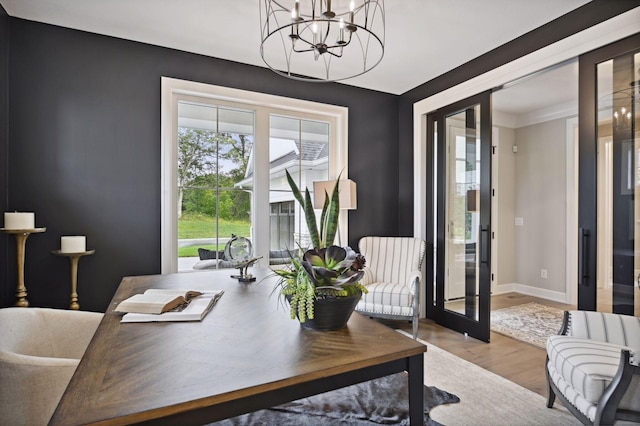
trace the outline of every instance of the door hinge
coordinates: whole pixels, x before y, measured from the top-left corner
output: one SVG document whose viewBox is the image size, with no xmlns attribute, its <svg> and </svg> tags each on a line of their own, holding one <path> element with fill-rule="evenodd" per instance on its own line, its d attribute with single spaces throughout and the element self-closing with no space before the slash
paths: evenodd
<svg viewBox="0 0 640 426">
<path fill-rule="evenodd" d="M 496 146 L 492 146 L 492 154 L 495 154 L 496 152 Z"/>
<path fill-rule="evenodd" d="M 494 281 L 495 277 L 494 278 L 494 273 L 492 273 L 491 276 L 491 281 Z"/>
<path fill-rule="evenodd" d="M 495 196 L 495 189 L 492 189 L 492 196 Z"/>
<path fill-rule="evenodd" d="M 492 239 L 495 239 L 495 232 L 492 232 Z"/>
</svg>

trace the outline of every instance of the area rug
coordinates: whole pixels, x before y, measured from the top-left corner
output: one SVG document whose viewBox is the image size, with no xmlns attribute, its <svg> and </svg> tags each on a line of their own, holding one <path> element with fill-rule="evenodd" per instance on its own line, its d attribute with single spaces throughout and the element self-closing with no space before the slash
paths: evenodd
<svg viewBox="0 0 640 426">
<path fill-rule="evenodd" d="M 425 354 L 425 405 L 429 407 L 425 420 L 426 425 L 466 426 L 473 425 L 518 426 L 540 426 L 547 425 L 560 426 L 581 425 L 559 402 L 552 409 L 546 408 L 546 398 L 480 367 L 441 349 L 433 344 L 419 340 L 429 348 Z M 317 395 L 320 399 L 307 406 L 308 401 L 316 396 L 290 403 L 285 412 L 277 408 L 253 413 L 216 423 L 216 425 L 234 426 L 239 425 L 361 425 L 384 424 L 409 424 L 395 410 L 387 408 L 396 406 L 397 396 L 406 402 L 406 388 L 402 393 L 394 392 L 386 397 L 376 393 L 375 386 L 371 387 L 371 382 L 362 383 L 364 393 L 346 391 L 348 388 Z M 345 391 L 349 400 L 357 400 L 372 413 L 368 419 L 362 419 L 352 416 L 343 417 L 345 412 L 341 402 Z M 545 370 L 540 366 L 523 366 L 523 368 L 538 368 L 543 376 Z M 401 373 L 395 376 L 392 380 L 407 380 Z M 331 401 L 326 400 L 328 394 L 333 394 Z M 260 417 L 267 413 L 268 417 Z M 384 407 L 381 412 L 378 407 Z"/>
<path fill-rule="evenodd" d="M 271 408 L 250 413 L 211 424 L 218 426 L 241 426 L 255 425 L 302 426 L 355 425 L 359 426 L 372 425 L 409 425 L 408 406 L 408 378 L 406 373 L 399 373 L 298 400 Z M 425 406 L 424 425 L 435 426 L 441 425 L 429 418 L 429 411 L 436 405 L 456 403 L 460 401 L 457 396 L 432 386 L 424 386 L 424 400 Z"/>
<path fill-rule="evenodd" d="M 456 404 L 441 405 L 433 408 L 430 412 L 430 418 L 434 421 L 447 426 L 490 425 L 497 426 L 550 426 L 581 425 L 559 402 L 552 409 L 546 408 L 546 398 L 504 378 L 441 349 L 430 343 L 421 341 L 429 347 L 425 355 L 425 384 L 444 389 L 459 396 L 460 402 Z M 545 375 L 543 366 L 523 366 L 523 368 L 538 368 L 541 375 Z"/>
<path fill-rule="evenodd" d="M 549 336 L 557 334 L 562 324 L 563 311 L 559 309 L 532 302 L 527 304 L 517 305 L 512 307 L 494 310 L 491 313 L 491 330 L 513 338 L 522 341 L 529 343 L 544 349 Z"/>
</svg>

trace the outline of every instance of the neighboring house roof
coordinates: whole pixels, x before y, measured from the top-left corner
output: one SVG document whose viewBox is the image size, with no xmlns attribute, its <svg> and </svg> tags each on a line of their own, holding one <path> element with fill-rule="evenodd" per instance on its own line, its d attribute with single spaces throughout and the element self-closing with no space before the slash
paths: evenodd
<svg viewBox="0 0 640 426">
<path fill-rule="evenodd" d="M 305 141 L 293 141 L 295 144 L 295 148 L 271 160 L 269 164 L 271 175 L 290 167 L 301 164 L 312 165 L 324 163 L 328 161 L 329 148 L 329 144 L 325 142 Z M 253 148 L 250 154 L 250 159 L 244 179 L 235 185 L 237 187 L 252 187 L 253 176 L 254 172 L 252 159 L 253 155 Z"/>
<path fill-rule="evenodd" d="M 324 158 L 328 157 L 328 144 L 323 142 L 322 143 L 306 141 L 302 141 L 300 142 L 296 141 L 297 151 L 299 152 L 291 151 L 285 155 L 271 161 L 270 164 L 270 168 L 275 168 L 289 162 L 315 162 Z M 252 169 L 251 173 L 253 173 Z"/>
</svg>

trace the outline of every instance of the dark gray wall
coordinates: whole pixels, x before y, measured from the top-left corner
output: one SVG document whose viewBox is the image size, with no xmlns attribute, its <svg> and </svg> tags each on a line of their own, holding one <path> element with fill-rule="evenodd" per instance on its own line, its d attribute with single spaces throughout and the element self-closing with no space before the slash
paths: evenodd
<svg viewBox="0 0 640 426">
<path fill-rule="evenodd" d="M 398 133 L 398 96 L 336 84 L 317 85 L 285 79 L 266 69 L 158 47 L 13 18 L 9 18 L 11 36 L 9 69 L 10 109 L 8 209 L 36 212 L 36 226 L 48 227 L 46 233 L 29 236 L 27 244 L 26 282 L 32 306 L 67 307 L 69 297 L 69 263 L 67 259 L 53 256 L 50 251 L 59 248 L 61 235 L 87 235 L 87 247 L 96 249 L 95 255 L 80 259 L 78 279 L 81 309 L 104 310 L 123 276 L 160 273 L 160 78 L 165 76 L 345 106 L 349 108 L 349 177 L 358 183 L 358 209 L 350 213 L 350 241 L 353 246 L 360 237 L 368 234 L 397 235 L 398 154 L 396 142 Z M 15 265 L 9 263 L 9 282 L 2 287 L 15 288 Z M 2 305 L 14 304 L 14 297 L 4 298 Z"/>
<path fill-rule="evenodd" d="M 399 198 L 398 202 L 399 222 L 398 229 L 399 235 L 413 236 L 413 104 L 419 101 L 535 51 L 636 7 L 640 6 L 640 0 L 595 0 L 553 21 L 448 72 L 401 95 L 399 105 L 399 136 L 398 140 L 399 158 Z"/>
<path fill-rule="evenodd" d="M 7 193 L 8 187 L 7 176 L 8 156 L 7 158 L 8 142 L 8 61 L 9 37 L 9 17 L 4 9 L 0 4 L 0 213 L 5 211 L 7 207 Z M 0 235 L 0 304 L 10 296 L 11 292 L 7 284 L 8 278 L 6 264 L 9 240 L 8 236 Z"/>
</svg>

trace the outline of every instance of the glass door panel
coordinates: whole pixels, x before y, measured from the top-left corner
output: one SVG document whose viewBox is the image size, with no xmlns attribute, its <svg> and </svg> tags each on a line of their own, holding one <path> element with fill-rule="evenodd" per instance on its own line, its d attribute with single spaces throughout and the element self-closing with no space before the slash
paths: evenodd
<svg viewBox="0 0 640 426">
<path fill-rule="evenodd" d="M 224 256 L 224 249 L 232 234 L 252 239 L 251 193 L 246 190 L 253 186 L 250 157 L 254 139 L 254 112 L 250 111 L 196 102 L 178 101 L 178 203 L 177 207 L 178 229 L 178 271 L 190 271 L 199 260 L 207 260 L 210 268 L 230 267 Z"/>
<path fill-rule="evenodd" d="M 458 313 L 477 320 L 478 316 L 476 299 L 479 290 L 477 269 L 478 265 L 477 248 L 479 233 L 479 199 L 478 193 L 480 178 L 480 126 L 479 117 L 480 107 L 477 105 L 460 113 L 446 117 L 445 125 L 447 130 L 447 200 L 446 207 L 447 227 L 445 256 L 447 279 L 445 283 L 445 309 Z"/>
<path fill-rule="evenodd" d="M 633 272 L 631 284 L 625 287 L 630 291 L 627 297 L 633 300 L 631 307 L 625 310 L 631 315 L 640 316 L 640 168 L 640 56 L 640 52 L 634 54 L 630 66 L 632 70 L 626 91 L 631 92 L 631 98 L 626 101 L 630 108 L 627 114 L 628 123 L 624 124 L 629 126 L 628 135 L 630 139 L 624 148 L 629 150 L 626 167 L 628 171 L 630 186 L 633 193 L 631 213 L 633 226 L 632 235 L 633 240 L 631 265 Z"/>
<path fill-rule="evenodd" d="M 638 83 L 640 75 L 640 53 L 622 55 L 598 64 L 596 71 L 598 121 L 596 126 L 597 140 L 597 247 L 598 253 L 597 260 L 596 307 L 598 311 L 638 315 L 640 300 L 637 296 L 640 280 L 639 243 L 640 207 L 638 193 L 640 189 L 640 147 L 638 143 L 638 118 L 640 111 L 638 104 Z"/>
<path fill-rule="evenodd" d="M 270 142 L 269 146 L 270 170 L 270 255 L 277 256 L 285 251 L 309 247 L 310 239 L 303 213 L 295 199 L 286 179 L 285 170 L 289 172 L 301 190 L 308 188 L 313 199 L 313 181 L 326 181 L 329 177 L 329 159 L 330 127 L 329 123 L 271 114 L 270 119 Z M 316 210 L 318 216 L 321 210 Z"/>
<path fill-rule="evenodd" d="M 429 115 L 428 121 L 434 148 L 427 151 L 427 162 L 435 165 L 435 172 L 429 177 L 436 191 L 433 198 L 436 220 L 434 249 L 435 257 L 435 298 L 432 305 L 428 306 L 428 316 L 445 326 L 484 341 L 489 341 L 490 289 L 490 272 L 491 132 L 490 92 L 486 92 L 443 108 Z M 428 233 L 429 242 L 433 241 L 432 233 Z M 433 294 L 428 289 L 427 297 Z"/>
</svg>

